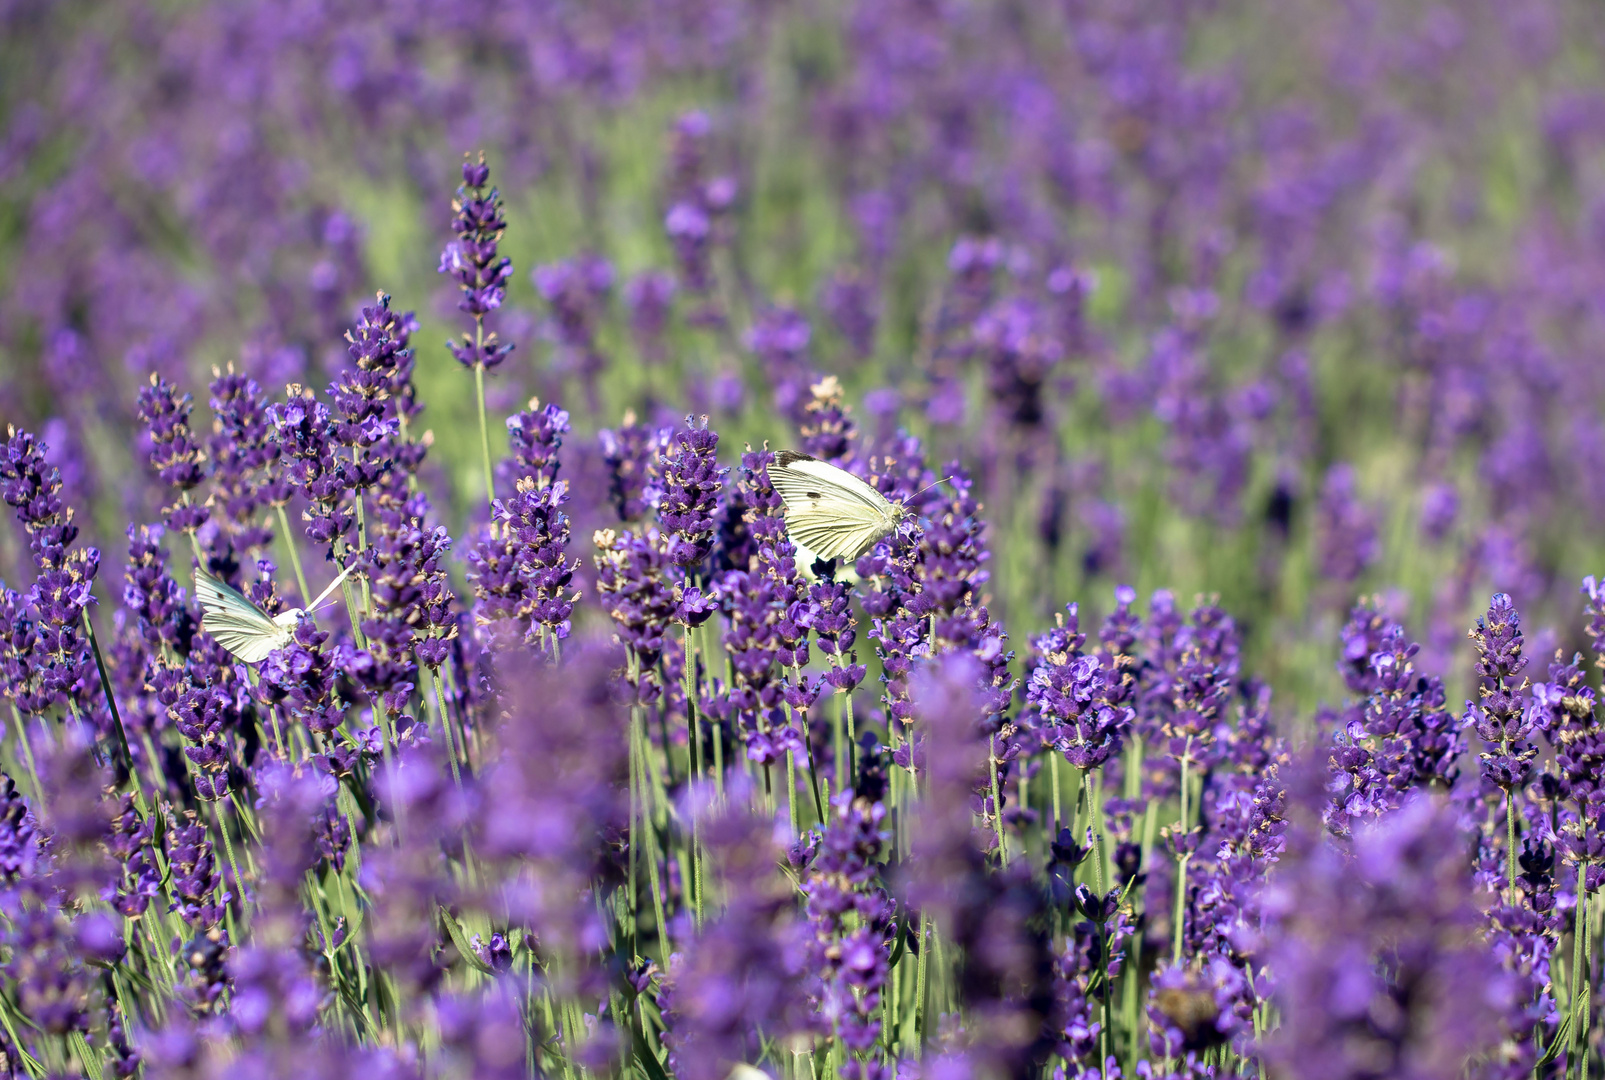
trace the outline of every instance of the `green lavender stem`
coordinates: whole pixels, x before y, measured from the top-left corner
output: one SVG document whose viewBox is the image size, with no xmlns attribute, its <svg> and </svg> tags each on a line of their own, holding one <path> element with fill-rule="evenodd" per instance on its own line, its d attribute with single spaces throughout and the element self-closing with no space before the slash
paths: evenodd
<svg viewBox="0 0 1605 1080">
<path fill-rule="evenodd" d="M 86 608 L 81 611 L 82 622 L 90 642 L 99 677 L 108 708 L 111 715 L 118 748 L 133 785 L 137 804 L 142 814 L 145 812 L 144 796 L 121 717 L 116 702 L 103 657 L 93 625 Z"/>
<path fill-rule="evenodd" d="M 494 508 L 494 487 L 490 453 L 486 410 L 484 378 L 485 370 L 482 362 L 477 362 L 474 368 L 479 427 L 481 438 L 482 462 L 485 477 L 487 506 Z M 476 320 L 476 347 L 482 348 L 483 340 L 483 324 Z"/>
<path fill-rule="evenodd" d="M 1516 895 L 1516 859 L 1515 844 L 1516 840 L 1514 810 L 1514 787 L 1507 789 L 1507 866 L 1510 894 L 1510 903 L 1515 903 Z"/>
<path fill-rule="evenodd" d="M 309 591 L 295 540 L 290 528 L 284 505 L 280 503 L 274 505 L 285 547 L 288 553 L 303 603 L 310 602 L 313 594 Z"/>
<path fill-rule="evenodd" d="M 1570 1047 L 1568 1055 L 1568 1075 L 1571 1071 L 1571 1062 L 1577 1058 L 1582 1041 L 1581 1025 L 1586 1021 L 1579 1008 L 1586 998 L 1587 973 L 1583 966 L 1584 949 L 1583 951 L 1585 912 L 1588 903 L 1586 892 L 1580 889 L 1574 915 L 1574 944 L 1571 971 L 1571 994 L 1570 1009 L 1572 1020 Z M 1579 866 L 1579 883 L 1581 883 L 1583 868 Z"/>
<path fill-rule="evenodd" d="M 1000 788 L 996 752 L 996 734 L 989 736 L 989 751 L 990 785 L 993 808 L 993 817 L 998 844 L 999 864 L 1006 865 L 1008 861 L 1008 854 L 1003 830 Z"/>
</svg>

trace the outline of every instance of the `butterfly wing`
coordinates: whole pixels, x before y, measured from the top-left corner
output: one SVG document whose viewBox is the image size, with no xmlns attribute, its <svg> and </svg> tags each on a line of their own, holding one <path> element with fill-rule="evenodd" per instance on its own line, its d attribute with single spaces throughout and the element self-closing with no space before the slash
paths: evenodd
<svg viewBox="0 0 1605 1080">
<path fill-rule="evenodd" d="M 822 559 L 855 558 L 895 528 L 896 518 L 891 504 L 867 482 L 831 464 L 791 451 L 782 451 L 768 470 L 771 482 L 783 499 L 788 529 L 794 542 Z"/>
<path fill-rule="evenodd" d="M 775 461 L 768 469 L 771 482 L 788 506 L 796 502 L 826 494 L 856 502 L 877 513 L 888 521 L 894 521 L 891 503 L 866 481 L 841 468 L 797 452 L 786 450 L 778 453 Z"/>
<path fill-rule="evenodd" d="M 789 531 L 794 542 L 822 559 L 855 558 L 891 530 L 878 514 L 849 503 L 832 504 L 822 501 L 797 511 L 787 508 L 786 517 Z"/>
<path fill-rule="evenodd" d="M 257 664 L 274 650 L 288 643 L 293 630 L 279 625 L 243 595 L 198 566 L 195 571 L 196 598 L 203 610 L 202 628 L 209 633 L 232 654 L 246 663 Z"/>
</svg>

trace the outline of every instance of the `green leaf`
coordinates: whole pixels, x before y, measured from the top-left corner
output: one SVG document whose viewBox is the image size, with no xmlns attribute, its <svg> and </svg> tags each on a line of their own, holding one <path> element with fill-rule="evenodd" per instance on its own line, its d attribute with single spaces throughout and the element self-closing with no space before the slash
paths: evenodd
<svg viewBox="0 0 1605 1080">
<path fill-rule="evenodd" d="M 91 1049 L 81 1031 L 75 1030 L 71 1033 L 71 1040 L 73 1048 L 84 1068 L 91 1080 L 103 1080 L 102 1062 L 100 1056 Z"/>
<path fill-rule="evenodd" d="M 495 976 L 495 970 L 479 958 L 470 946 L 465 932 L 455 916 L 442 905 L 438 910 L 442 921 L 459 953 L 466 962 L 478 972 Z"/>
<path fill-rule="evenodd" d="M 669 1080 L 668 1074 L 647 1043 L 638 1020 L 633 1020 L 631 1026 L 632 1040 L 634 1045 L 635 1057 L 650 1080 Z"/>
<path fill-rule="evenodd" d="M 13 1022 L 13 1005 L 6 995 L 0 993 L 0 1021 L 4 1026 L 13 1046 L 17 1048 L 25 1066 L 31 1075 L 37 1078 L 43 1078 L 46 1074 L 45 1067 L 24 1048 Z"/>
<path fill-rule="evenodd" d="M 1533 1066 L 1534 1070 L 1540 1069 L 1554 1061 L 1562 1050 L 1570 1041 L 1570 1033 L 1573 1021 L 1573 1015 L 1569 1011 L 1567 1016 L 1561 1022 L 1549 1047 Z"/>
</svg>

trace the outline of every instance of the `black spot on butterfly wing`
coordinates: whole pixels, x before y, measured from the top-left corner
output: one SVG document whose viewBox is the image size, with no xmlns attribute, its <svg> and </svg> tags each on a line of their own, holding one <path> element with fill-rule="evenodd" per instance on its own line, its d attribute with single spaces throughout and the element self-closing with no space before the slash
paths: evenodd
<svg viewBox="0 0 1605 1080">
<path fill-rule="evenodd" d="M 815 500 L 822 498 L 822 493 L 814 491 L 805 492 L 807 498 Z"/>
</svg>

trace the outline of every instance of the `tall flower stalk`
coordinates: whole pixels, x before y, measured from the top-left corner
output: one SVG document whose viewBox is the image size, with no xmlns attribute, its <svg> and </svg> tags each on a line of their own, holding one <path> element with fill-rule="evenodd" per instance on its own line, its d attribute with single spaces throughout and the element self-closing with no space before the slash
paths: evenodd
<svg viewBox="0 0 1605 1080">
<path fill-rule="evenodd" d="M 497 251 L 506 226 L 500 191 L 489 184 L 490 171 L 482 153 L 477 159 L 463 161 L 462 180 L 452 204 L 454 237 L 441 252 L 438 272 L 448 274 L 456 282 L 462 294 L 457 308 L 471 317 L 473 329 L 447 344 L 457 361 L 474 372 L 487 506 L 493 506 L 495 495 L 485 397 L 485 374 L 498 367 L 515 346 L 499 340 L 496 330 L 486 326 L 486 317 L 502 306 L 513 270 L 511 260 Z"/>
</svg>

